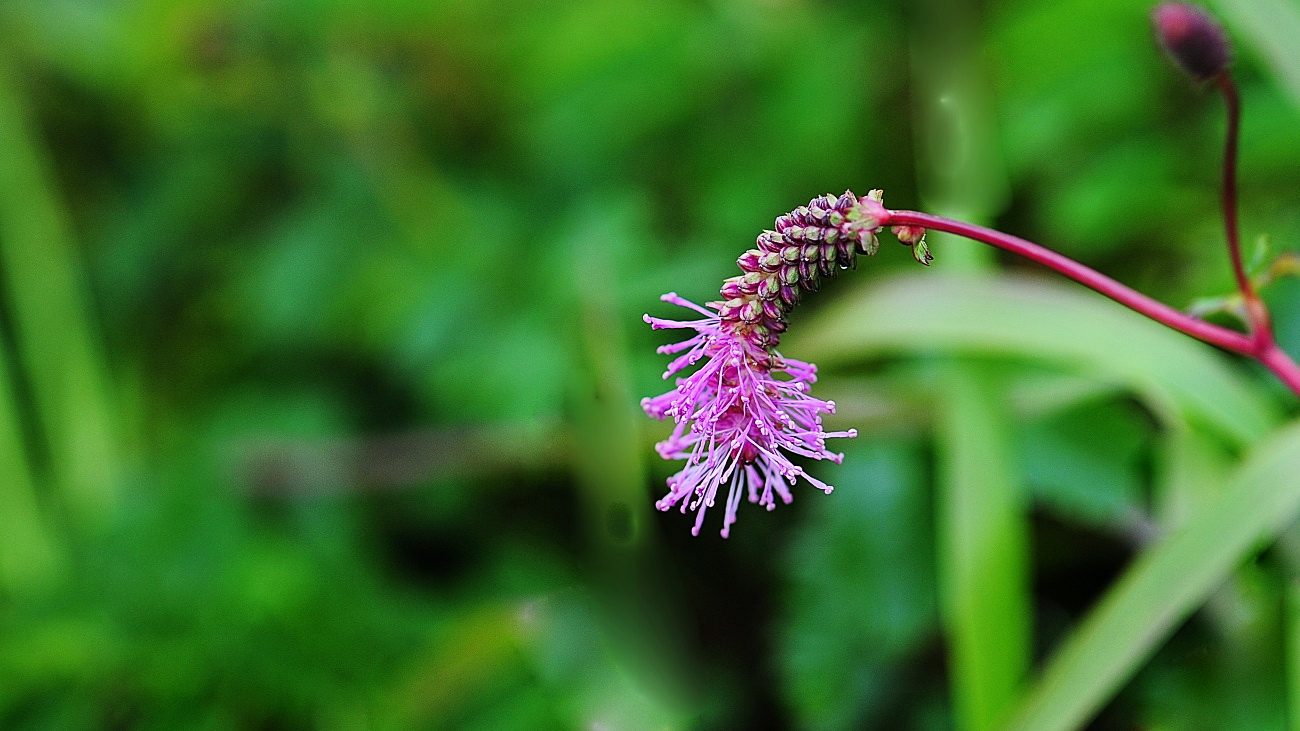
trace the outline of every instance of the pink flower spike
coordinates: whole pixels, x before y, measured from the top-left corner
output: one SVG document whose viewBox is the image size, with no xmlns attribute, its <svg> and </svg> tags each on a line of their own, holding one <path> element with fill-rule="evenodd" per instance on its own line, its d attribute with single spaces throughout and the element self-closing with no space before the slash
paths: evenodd
<svg viewBox="0 0 1300 731">
<path fill-rule="evenodd" d="M 706 315 L 695 321 L 674 321 L 646 316 L 646 321 L 657 328 L 693 329 L 693 335 L 680 343 L 659 348 L 659 353 L 687 352 L 670 363 L 665 379 L 698 362 L 701 366 L 691 375 L 677 378 L 676 388 L 662 395 L 642 400 L 642 407 L 651 417 L 676 421 L 671 436 L 656 446 L 663 458 L 687 460 L 684 467 L 667 480 L 668 493 L 655 504 L 659 510 L 696 511 L 692 534 L 698 535 L 707 510 L 718 502 L 720 488 L 726 487 L 721 535 L 728 538 L 743 496 L 771 511 L 779 500 L 787 505 L 793 498 L 789 488 L 800 478 L 827 493 L 833 489 L 791 462 L 793 455 L 839 463 L 843 455 L 826 450 L 826 439 L 856 436 L 856 431 L 824 432 L 820 414 L 833 412 L 834 404 L 807 395 L 817 373 L 814 365 L 784 358 L 755 341 L 744 322 L 724 319 L 712 304 L 708 309 L 673 295 L 664 295 L 664 300 Z"/>
</svg>

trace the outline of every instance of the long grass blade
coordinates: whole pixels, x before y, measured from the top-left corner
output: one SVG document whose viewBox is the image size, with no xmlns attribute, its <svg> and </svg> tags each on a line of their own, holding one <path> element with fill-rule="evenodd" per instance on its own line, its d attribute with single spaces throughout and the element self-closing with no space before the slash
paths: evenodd
<svg viewBox="0 0 1300 731">
<path fill-rule="evenodd" d="M 88 301 L 66 216 L 54 190 L 52 178 L 7 58 L 0 57 L 0 192 L 0 271 L 13 314 L 20 357 L 31 383 L 41 428 L 49 451 L 53 480 L 74 516 L 90 519 L 111 504 L 121 466 L 105 382 L 105 370 L 88 313 Z"/>
<path fill-rule="evenodd" d="M 939 506 L 937 519 L 943 616 L 948 636 L 954 710 L 958 729 L 991 729 L 1014 700 L 1029 666 L 1031 614 L 1029 604 L 1025 494 L 1013 468 L 1006 408 L 999 400 L 995 380 L 972 363 L 954 363 L 944 369 L 943 392 L 938 429 Z"/>
<path fill-rule="evenodd" d="M 1253 453 L 1216 500 L 1211 501 L 1137 559 L 1051 659 L 1038 682 L 1027 692 L 1007 727 L 1035 731 L 1067 730 L 1082 727 L 1167 637 L 1250 554 L 1275 538 L 1296 516 L 1300 500 L 1300 424 L 1293 424 Z"/>
<path fill-rule="evenodd" d="M 0 591 L 11 596 L 49 581 L 59 570 L 60 562 L 56 544 L 39 506 L 35 491 L 35 481 L 21 427 L 21 414 L 14 401 L 8 362 L 0 352 L 0 476 L 0 549 Z"/>
</svg>

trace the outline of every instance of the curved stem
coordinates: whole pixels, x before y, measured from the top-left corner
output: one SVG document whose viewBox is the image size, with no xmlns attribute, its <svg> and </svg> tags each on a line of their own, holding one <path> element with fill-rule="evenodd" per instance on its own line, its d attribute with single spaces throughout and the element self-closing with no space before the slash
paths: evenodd
<svg viewBox="0 0 1300 731">
<path fill-rule="evenodd" d="M 1240 99 L 1235 85 L 1227 72 L 1222 72 L 1215 77 L 1216 85 L 1224 97 L 1227 120 L 1222 189 L 1222 201 L 1227 242 L 1233 271 L 1239 290 L 1245 295 L 1253 295 L 1253 288 L 1243 265 L 1238 222 L 1237 189 L 1237 160 L 1240 120 Z"/>
<path fill-rule="evenodd" d="M 1214 82 L 1224 99 L 1227 124 L 1223 165 L 1222 202 L 1226 239 L 1235 280 L 1244 301 L 1247 319 L 1252 336 L 1256 341 L 1260 350 L 1274 342 L 1268 310 L 1263 305 L 1246 271 L 1243 261 L 1238 220 L 1237 165 L 1241 109 L 1239 93 L 1229 73 L 1225 70 L 1214 76 Z"/>
<path fill-rule="evenodd" d="M 1024 256 L 1101 293 L 1167 326 L 1201 340 L 1234 352 L 1249 355 L 1254 354 L 1254 347 L 1249 337 L 1241 333 L 1200 320 L 1157 301 L 1113 279 L 1070 258 L 1018 237 L 981 226 L 914 211 L 890 210 L 884 225 L 908 225 L 950 233 L 978 241 Z"/>
<path fill-rule="evenodd" d="M 991 245 L 1028 258 L 1045 266 L 1175 330 L 1224 349 L 1253 358 L 1270 370 L 1291 390 L 1300 397 L 1300 367 L 1275 344 L 1269 331 L 1258 331 L 1251 336 L 1200 320 L 1153 299 L 1081 263 L 1027 240 L 989 228 L 920 212 L 904 210 L 886 210 L 882 226 L 912 226 L 949 233 Z"/>
<path fill-rule="evenodd" d="M 1300 368 L 1293 359 L 1274 343 L 1271 342 L 1255 357 L 1292 391 L 1300 395 Z"/>
</svg>

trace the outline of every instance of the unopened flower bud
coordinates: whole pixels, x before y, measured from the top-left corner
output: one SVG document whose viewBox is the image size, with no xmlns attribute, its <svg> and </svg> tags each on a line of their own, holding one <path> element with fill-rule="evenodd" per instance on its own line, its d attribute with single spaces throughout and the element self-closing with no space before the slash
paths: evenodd
<svg viewBox="0 0 1300 731">
<path fill-rule="evenodd" d="M 900 242 L 910 246 L 924 239 L 926 231 L 923 227 L 903 225 L 898 225 L 891 228 L 892 233 L 896 235 Z"/>
<path fill-rule="evenodd" d="M 1198 7 L 1180 2 L 1165 2 L 1155 8 L 1152 17 L 1159 43 L 1181 68 L 1198 81 L 1208 81 L 1227 68 L 1230 58 L 1230 44 L 1224 31 L 1215 19 Z"/>
</svg>

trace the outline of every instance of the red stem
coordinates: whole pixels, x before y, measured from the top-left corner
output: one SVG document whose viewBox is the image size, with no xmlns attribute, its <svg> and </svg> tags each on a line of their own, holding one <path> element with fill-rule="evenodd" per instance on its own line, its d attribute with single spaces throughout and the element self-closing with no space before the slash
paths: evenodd
<svg viewBox="0 0 1300 731">
<path fill-rule="evenodd" d="M 1300 367 L 1282 350 L 1275 343 L 1271 342 L 1255 357 L 1294 392 L 1300 395 Z"/>
<path fill-rule="evenodd" d="M 1253 354 L 1253 344 L 1246 335 L 1193 317 L 1157 301 L 1111 278 L 1072 259 L 1021 238 L 981 226 L 914 211 L 890 211 L 885 225 L 911 225 L 958 235 L 1000 248 L 1036 261 L 1137 311 L 1180 332 L 1231 351 L 1248 355 Z"/>
<path fill-rule="evenodd" d="M 1237 165 L 1241 109 L 1239 93 L 1230 75 L 1225 69 L 1214 76 L 1214 82 L 1224 99 L 1227 124 L 1223 165 L 1222 202 L 1226 239 L 1235 280 L 1244 302 L 1247 321 L 1253 338 L 1259 342 L 1258 350 L 1262 350 L 1274 341 L 1268 311 L 1255 290 L 1243 263 L 1238 218 Z"/>
<path fill-rule="evenodd" d="M 1224 98 L 1227 121 L 1222 189 L 1222 202 L 1227 242 L 1233 270 L 1239 290 L 1244 294 L 1253 290 L 1242 262 L 1237 210 L 1237 159 L 1240 119 L 1240 100 L 1234 83 L 1228 73 L 1220 72 L 1214 79 Z"/>
<path fill-rule="evenodd" d="M 985 227 L 920 212 L 901 210 L 889 210 L 881 227 L 903 225 L 945 232 L 985 243 L 1028 258 L 1045 266 L 1171 328 L 1218 347 L 1256 359 L 1271 371 L 1300 397 L 1300 367 L 1272 341 L 1271 335 L 1264 339 L 1254 337 L 1198 319 L 1155 300 L 1079 262 L 1024 239 Z"/>
</svg>

